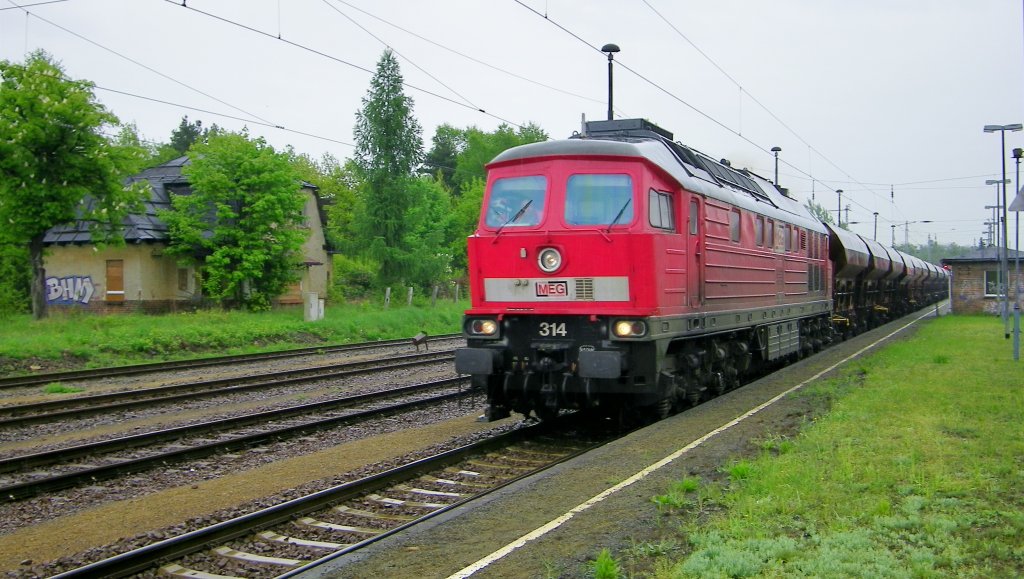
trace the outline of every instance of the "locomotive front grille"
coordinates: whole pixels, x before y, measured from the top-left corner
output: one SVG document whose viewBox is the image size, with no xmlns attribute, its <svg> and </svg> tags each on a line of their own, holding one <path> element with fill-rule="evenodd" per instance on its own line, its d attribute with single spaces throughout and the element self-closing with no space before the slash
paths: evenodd
<svg viewBox="0 0 1024 579">
<path fill-rule="evenodd" d="M 584 301 L 594 301 L 594 280 L 589 278 L 576 279 L 576 299 Z"/>
</svg>

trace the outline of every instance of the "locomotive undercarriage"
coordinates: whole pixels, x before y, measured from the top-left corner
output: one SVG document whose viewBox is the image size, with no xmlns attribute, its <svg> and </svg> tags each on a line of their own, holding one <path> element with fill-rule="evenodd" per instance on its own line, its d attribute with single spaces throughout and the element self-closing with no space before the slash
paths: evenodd
<svg viewBox="0 0 1024 579">
<path fill-rule="evenodd" d="M 494 373 L 473 375 L 473 384 L 486 392 L 488 405 L 482 420 L 499 420 L 514 412 L 544 420 L 557 415 L 560 410 L 588 409 L 601 416 L 617 418 L 622 423 L 664 418 L 673 412 L 694 405 L 738 387 L 751 378 L 775 367 L 818 351 L 834 339 L 830 316 L 824 315 L 792 320 L 723 333 L 635 342 L 600 342 L 600 353 L 619 361 L 614 377 L 586 375 L 609 371 L 607 367 L 595 371 L 585 357 L 595 346 L 570 342 L 533 342 L 497 364 Z M 772 342 L 772 331 L 783 326 L 791 327 L 791 347 L 780 347 L 778 341 Z"/>
</svg>

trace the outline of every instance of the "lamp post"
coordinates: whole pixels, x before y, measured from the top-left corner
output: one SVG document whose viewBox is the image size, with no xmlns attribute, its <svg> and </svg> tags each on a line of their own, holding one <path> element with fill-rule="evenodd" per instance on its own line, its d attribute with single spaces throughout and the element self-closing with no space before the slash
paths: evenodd
<svg viewBox="0 0 1024 579">
<path fill-rule="evenodd" d="M 775 179 L 774 183 L 778 189 L 779 186 L 778 159 L 779 153 L 782 150 L 781 147 L 775 146 L 770 150 L 774 153 L 775 165 Z"/>
<path fill-rule="evenodd" d="M 837 213 L 837 226 L 841 228 L 842 224 L 842 205 L 841 201 L 843 190 L 839 188 L 836 192 L 838 196 Z"/>
<path fill-rule="evenodd" d="M 1009 316 L 1007 295 L 1008 275 L 1008 265 L 1005 259 L 1005 246 L 1009 246 L 1006 238 L 1005 187 L 1010 181 L 1005 178 L 1001 180 L 990 179 L 985 181 L 985 185 L 996 185 L 996 205 L 984 207 L 993 209 L 993 225 L 995 244 L 1000 262 L 998 279 L 1002 282 L 1002 292 L 1000 308 L 1004 323 L 1005 337 L 1009 338 Z M 1000 202 L 1000 185 L 1003 185 L 1002 202 Z M 1001 222 L 1004 227 L 999 227 Z"/>
<path fill-rule="evenodd" d="M 1021 292 L 1020 275 L 1019 223 L 1020 211 L 1024 210 L 1024 187 L 1020 187 L 1020 162 L 1024 154 L 1024 148 L 1014 148 L 1012 153 L 1016 163 L 1016 176 L 1015 183 L 1018 190 L 1016 197 L 1007 210 L 1015 212 L 1015 265 L 1014 286 L 1015 290 L 1013 344 L 1015 361 L 1019 361 L 1020 353 L 1020 296 Z"/>
<path fill-rule="evenodd" d="M 613 120 L 613 55 L 619 52 L 620 48 L 615 44 L 610 43 L 603 46 L 601 51 L 607 54 L 608 60 L 608 107 L 607 120 Z"/>
<path fill-rule="evenodd" d="M 873 238 L 876 242 L 877 240 L 877 230 L 878 218 L 879 212 L 873 212 L 874 220 L 874 231 Z"/>
<path fill-rule="evenodd" d="M 909 224 L 926 223 L 932 223 L 932 220 L 919 220 L 917 221 L 905 221 L 904 225 L 905 229 L 905 234 L 904 245 L 909 247 Z"/>
<path fill-rule="evenodd" d="M 984 125 L 984 132 L 988 133 L 1000 132 L 1001 136 L 1001 158 L 1003 182 L 1002 195 L 1002 202 L 1003 210 L 1002 217 L 1003 221 L 1002 226 L 1002 236 L 1004 241 L 1004 245 L 1008 247 L 1007 238 L 1007 200 L 1005 182 L 1006 182 L 1005 131 L 1015 132 L 1024 129 L 1024 125 L 1017 123 L 1002 125 Z M 1009 323 L 1008 300 L 1008 296 L 1004 296 L 1003 303 L 1004 337 L 1010 339 Z M 1004 246 L 1002 254 L 1002 263 L 1001 268 L 1008 279 L 1008 248 Z"/>
</svg>

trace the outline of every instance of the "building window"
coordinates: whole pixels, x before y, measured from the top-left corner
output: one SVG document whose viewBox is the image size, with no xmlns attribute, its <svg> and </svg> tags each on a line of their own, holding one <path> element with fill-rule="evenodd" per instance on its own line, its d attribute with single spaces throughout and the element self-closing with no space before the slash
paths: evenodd
<svg viewBox="0 0 1024 579">
<path fill-rule="evenodd" d="M 188 291 L 188 276 L 189 270 L 185 268 L 178 268 L 177 271 L 177 280 L 178 290 L 183 292 Z"/>
<path fill-rule="evenodd" d="M 1003 290 L 1000 273 L 998 270 L 989 270 L 984 272 L 985 292 L 985 297 L 993 297 L 1002 295 Z"/>
</svg>

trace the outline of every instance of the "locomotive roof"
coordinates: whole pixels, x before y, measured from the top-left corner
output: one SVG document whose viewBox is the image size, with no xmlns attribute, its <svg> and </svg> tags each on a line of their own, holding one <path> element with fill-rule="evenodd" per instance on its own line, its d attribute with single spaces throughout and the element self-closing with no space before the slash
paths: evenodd
<svg viewBox="0 0 1024 579">
<path fill-rule="evenodd" d="M 489 165 L 494 165 L 540 157 L 577 156 L 636 157 L 644 159 L 658 167 L 687 190 L 765 215 L 778 217 L 810 230 L 825 233 L 824 227 L 799 202 L 783 194 L 770 182 L 751 172 L 737 170 L 693 149 L 672 141 L 670 133 L 641 120 L 629 119 L 588 123 L 588 135 L 576 135 L 566 140 L 551 140 L 514 147 L 498 155 Z"/>
</svg>

